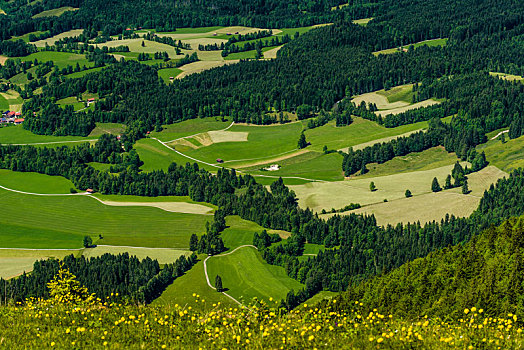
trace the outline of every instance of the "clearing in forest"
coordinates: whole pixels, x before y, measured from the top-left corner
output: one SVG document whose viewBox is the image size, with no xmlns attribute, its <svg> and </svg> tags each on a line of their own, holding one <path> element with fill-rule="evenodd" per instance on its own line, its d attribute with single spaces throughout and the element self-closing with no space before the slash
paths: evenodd
<svg viewBox="0 0 524 350">
<path fill-rule="evenodd" d="M 185 65 L 179 68 L 182 72 L 176 76 L 176 79 L 181 79 L 186 76 L 196 73 L 199 73 L 203 71 L 222 66 L 227 64 L 231 64 L 238 63 L 238 60 L 231 60 L 227 61 L 223 60 L 216 60 L 206 61 L 202 60 L 202 61 L 193 62 Z"/>
<path fill-rule="evenodd" d="M 129 255 L 134 256 L 141 260 L 147 257 L 158 260 L 160 264 L 174 263 L 180 256 L 184 255 L 188 256 L 192 253 L 187 250 L 183 250 L 168 248 L 153 248 L 133 247 L 117 246 L 97 245 L 96 247 L 84 249 L 82 255 L 87 258 L 92 257 L 98 257 L 107 253 L 116 255 L 118 254 L 129 253 Z M 102 244 L 104 240 L 99 240 L 98 243 Z"/>
<path fill-rule="evenodd" d="M 492 76 L 494 76 L 504 80 L 513 81 L 519 81 L 524 82 L 524 76 L 515 75 L 503 73 L 495 72 L 490 72 L 489 74 Z"/>
<path fill-rule="evenodd" d="M 64 6 L 66 7 L 62 7 L 54 9 L 43 11 L 31 17 L 34 19 L 48 17 L 58 17 L 65 13 L 65 12 L 72 11 L 76 11 L 80 9 L 69 6 Z"/>
<path fill-rule="evenodd" d="M 66 256 L 71 254 L 78 255 L 81 250 L 43 250 L 21 249 L 0 249 L 0 278 L 6 279 L 14 277 L 26 272 L 32 271 L 34 262 L 38 260 L 53 258 L 62 259 Z"/>
<path fill-rule="evenodd" d="M 373 52 L 373 55 L 377 56 L 383 54 L 393 54 L 399 52 L 404 52 L 408 51 L 410 47 L 416 48 L 422 46 L 426 45 L 430 47 L 439 46 L 445 46 L 447 43 L 448 39 L 446 38 L 438 38 L 436 39 L 432 39 L 423 41 L 394 48 L 391 48 Z"/>
</svg>

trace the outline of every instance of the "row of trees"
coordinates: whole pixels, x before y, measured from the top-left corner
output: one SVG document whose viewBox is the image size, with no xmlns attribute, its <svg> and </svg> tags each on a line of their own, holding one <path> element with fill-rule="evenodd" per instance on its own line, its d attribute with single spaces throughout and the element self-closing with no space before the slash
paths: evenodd
<svg viewBox="0 0 524 350">
<path fill-rule="evenodd" d="M 158 261 L 147 258 L 140 260 L 134 256 L 125 253 L 117 255 L 105 254 L 99 257 L 86 258 L 82 256 L 76 259 L 73 255 L 67 256 L 61 261 L 54 259 L 35 261 L 31 274 L 24 273 L 20 277 L 7 280 L 0 279 L 0 300 L 6 300 L 23 301 L 27 298 L 34 297 L 49 297 L 48 293 L 47 284 L 56 274 L 61 264 L 77 277 L 80 282 L 91 292 L 95 293 L 101 299 L 126 299 L 137 302 L 149 303 L 155 298 L 175 279 L 191 268 L 197 261 L 196 254 L 189 257 L 181 256 L 172 264 L 167 264 L 161 270 Z"/>
</svg>

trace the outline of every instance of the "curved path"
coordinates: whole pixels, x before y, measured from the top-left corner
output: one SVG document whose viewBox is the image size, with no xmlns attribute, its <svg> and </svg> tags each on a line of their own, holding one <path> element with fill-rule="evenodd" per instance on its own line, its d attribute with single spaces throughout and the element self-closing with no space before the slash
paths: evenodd
<svg viewBox="0 0 524 350">
<path fill-rule="evenodd" d="M 324 180 L 314 179 L 292 176 L 275 176 L 267 175 L 253 174 L 235 169 L 237 173 L 243 173 L 248 174 L 254 177 L 274 178 L 276 179 L 280 178 L 287 179 L 295 179 L 314 182 L 330 182 Z M 156 138 L 152 137 L 150 138 L 157 141 L 167 148 L 184 157 L 194 161 L 200 163 L 216 168 L 220 169 L 225 167 L 210 163 L 194 158 L 183 153 L 168 145 L 164 142 Z"/>
<path fill-rule="evenodd" d="M 77 193 L 57 194 L 50 194 L 34 193 L 21 191 L 8 188 L 0 185 L 0 188 L 9 191 L 22 194 L 40 196 L 87 196 L 92 197 L 89 192 L 81 193 Z"/>
<path fill-rule="evenodd" d="M 259 249 L 253 245 L 242 245 L 227 253 L 216 255 L 209 256 L 203 261 L 206 280 L 208 286 L 214 290 L 216 290 L 216 289 L 210 282 L 207 270 L 207 260 L 212 257 L 217 257 L 226 256 L 231 254 L 242 248 L 249 247 L 253 248 L 257 250 Z M 236 303 L 241 306 L 245 306 L 242 303 L 230 295 L 225 292 L 220 292 L 223 294 L 228 297 Z"/>
</svg>

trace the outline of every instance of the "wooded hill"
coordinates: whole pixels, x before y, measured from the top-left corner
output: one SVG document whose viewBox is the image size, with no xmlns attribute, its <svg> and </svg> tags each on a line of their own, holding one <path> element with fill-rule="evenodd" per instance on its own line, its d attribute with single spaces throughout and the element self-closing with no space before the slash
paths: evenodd
<svg viewBox="0 0 524 350">
<path fill-rule="evenodd" d="M 357 300 L 367 305 L 372 305 L 381 312 L 391 312 L 402 317 L 414 318 L 425 315 L 447 317 L 452 319 L 462 317 L 464 309 L 474 307 L 485 310 L 487 315 L 496 316 L 509 313 L 517 313 L 520 319 L 524 314 L 524 300 L 522 296 L 523 291 L 524 217 L 510 219 L 498 227 L 492 226 L 466 243 L 448 247 L 429 254 L 427 257 L 414 260 L 382 276 L 374 278 L 356 285 L 351 285 L 344 297 L 347 304 L 342 308 L 349 307 Z"/>
</svg>

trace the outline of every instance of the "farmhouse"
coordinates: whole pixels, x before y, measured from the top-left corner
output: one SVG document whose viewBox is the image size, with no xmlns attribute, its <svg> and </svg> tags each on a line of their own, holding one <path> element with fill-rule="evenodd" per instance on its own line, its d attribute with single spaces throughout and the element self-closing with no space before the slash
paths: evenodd
<svg viewBox="0 0 524 350">
<path fill-rule="evenodd" d="M 14 124 L 17 125 L 19 125 L 23 123 L 25 119 L 23 118 L 18 118 L 14 120 Z"/>
<path fill-rule="evenodd" d="M 87 100 L 87 104 L 89 105 L 95 102 L 95 98 L 90 98 Z"/>
<path fill-rule="evenodd" d="M 91 193 L 91 194 L 96 192 L 92 189 L 89 188 L 87 189 L 86 190 L 87 193 Z"/>
<path fill-rule="evenodd" d="M 224 162 L 221 158 L 217 158 L 216 161 L 218 163 L 223 163 Z"/>
</svg>

